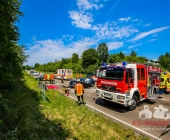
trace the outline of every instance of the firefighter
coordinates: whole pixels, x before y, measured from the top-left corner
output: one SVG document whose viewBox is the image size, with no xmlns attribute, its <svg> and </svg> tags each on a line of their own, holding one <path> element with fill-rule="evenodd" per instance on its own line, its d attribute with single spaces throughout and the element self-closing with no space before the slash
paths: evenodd
<svg viewBox="0 0 170 140">
<path fill-rule="evenodd" d="M 64 83 L 63 78 L 64 80 L 64 75 L 62 73 L 61 76 L 61 83 Z"/>
<path fill-rule="evenodd" d="M 51 74 L 50 77 L 50 83 L 53 84 L 54 82 L 54 74 Z"/>
<path fill-rule="evenodd" d="M 47 80 L 50 81 L 50 74 L 47 74 Z"/>
<path fill-rule="evenodd" d="M 76 96 L 77 96 L 78 101 L 78 105 L 80 105 L 82 103 L 86 104 L 85 103 L 85 101 L 83 97 L 84 91 L 84 86 L 80 83 L 80 79 L 77 79 L 77 83 L 74 87 Z M 80 100 L 80 98 L 81 98 L 81 99 Z"/>
<path fill-rule="evenodd" d="M 44 77 L 44 81 L 48 80 L 47 79 L 47 74 L 45 72 Z"/>
<path fill-rule="evenodd" d="M 79 77 L 82 78 L 84 77 L 82 75 L 81 72 Z"/>
<path fill-rule="evenodd" d="M 80 78 L 79 77 L 79 74 L 76 74 L 76 79 Z"/>
</svg>

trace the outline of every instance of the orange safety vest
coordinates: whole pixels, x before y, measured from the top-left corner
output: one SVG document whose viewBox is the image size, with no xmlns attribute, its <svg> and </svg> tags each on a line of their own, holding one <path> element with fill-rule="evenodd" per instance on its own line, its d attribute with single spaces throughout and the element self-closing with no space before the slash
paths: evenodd
<svg viewBox="0 0 170 140">
<path fill-rule="evenodd" d="M 52 73 L 50 76 L 51 81 L 52 80 L 54 80 L 54 75 Z"/>
<path fill-rule="evenodd" d="M 44 75 L 44 80 L 47 80 L 47 74 Z"/>
<path fill-rule="evenodd" d="M 81 83 L 77 83 L 74 87 L 74 88 L 76 92 L 77 96 L 81 96 L 84 92 L 84 87 Z"/>
</svg>

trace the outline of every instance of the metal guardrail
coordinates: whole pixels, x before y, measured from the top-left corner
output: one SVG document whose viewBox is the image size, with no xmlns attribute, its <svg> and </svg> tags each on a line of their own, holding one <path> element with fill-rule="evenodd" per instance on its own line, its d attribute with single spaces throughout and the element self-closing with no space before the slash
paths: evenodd
<svg viewBox="0 0 170 140">
<path fill-rule="evenodd" d="M 47 87 L 45 83 L 39 81 L 38 84 L 39 92 L 41 95 L 43 100 L 46 101 L 47 97 L 46 96 Z"/>
</svg>

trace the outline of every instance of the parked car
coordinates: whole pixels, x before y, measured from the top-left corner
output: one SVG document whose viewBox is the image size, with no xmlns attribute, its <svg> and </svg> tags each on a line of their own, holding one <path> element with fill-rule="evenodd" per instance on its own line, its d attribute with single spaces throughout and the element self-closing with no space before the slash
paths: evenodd
<svg viewBox="0 0 170 140">
<path fill-rule="evenodd" d="M 35 79 L 39 81 L 43 81 L 44 77 L 44 75 L 41 75 L 35 78 Z"/>
<path fill-rule="evenodd" d="M 70 88 L 74 88 L 75 84 L 77 83 L 77 79 L 74 78 L 70 80 L 69 85 Z M 84 78 L 80 78 L 80 82 L 84 80 Z"/>
<path fill-rule="evenodd" d="M 35 76 L 39 76 L 39 72 L 33 72 L 32 75 Z"/>
<path fill-rule="evenodd" d="M 95 74 L 91 73 L 87 73 L 86 78 L 92 78 L 96 83 L 97 79 L 97 76 Z"/>
<path fill-rule="evenodd" d="M 30 71 L 31 76 L 34 72 L 33 70 L 30 70 Z"/>
<path fill-rule="evenodd" d="M 80 82 L 82 83 L 84 87 L 94 87 L 95 83 L 94 79 L 89 77 L 85 78 Z"/>
</svg>

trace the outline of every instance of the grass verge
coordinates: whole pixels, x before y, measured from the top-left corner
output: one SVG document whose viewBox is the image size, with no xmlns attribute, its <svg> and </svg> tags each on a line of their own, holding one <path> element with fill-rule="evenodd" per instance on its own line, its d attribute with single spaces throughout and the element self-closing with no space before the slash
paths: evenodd
<svg viewBox="0 0 170 140">
<path fill-rule="evenodd" d="M 31 76 L 24 72 L 23 80 L 15 91 L 13 91 L 12 98 L 10 98 L 10 103 L 7 102 L 8 106 L 8 111 L 7 116 L 9 117 L 2 118 L 1 128 L 2 127 L 0 135 L 2 139 L 12 139 L 49 140 L 119 140 L 117 139 L 124 140 L 128 139 L 131 140 L 147 140 L 148 138 L 141 136 L 137 135 L 129 128 L 127 128 L 122 125 L 118 123 L 113 122 L 110 120 L 105 118 L 102 114 L 92 111 L 85 106 L 79 106 L 72 100 L 67 97 L 56 91 L 49 91 L 46 93 L 47 97 L 50 102 L 46 102 L 42 100 L 39 92 L 38 85 L 37 81 Z M 11 127 L 8 126 L 11 125 Z"/>
</svg>

